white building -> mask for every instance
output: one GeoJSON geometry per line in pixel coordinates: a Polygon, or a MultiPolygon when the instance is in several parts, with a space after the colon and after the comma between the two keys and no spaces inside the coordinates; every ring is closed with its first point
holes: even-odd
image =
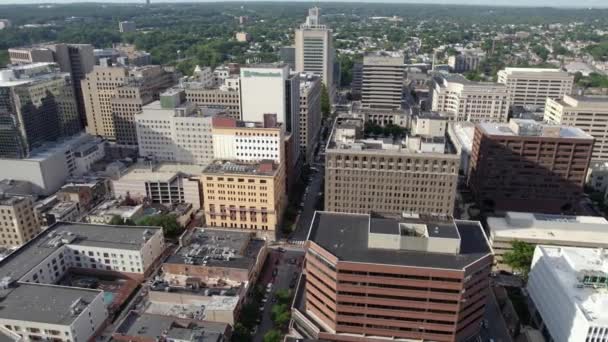
{"type": "Polygon", "coordinates": [[[508,117],[509,107],[509,96],[506,86],[503,84],[488,82],[478,82],[470,81],[460,75],[438,75],[433,78],[432,99],[432,103],[431,110],[443,114],[452,121],[487,122],[506,122],[508,117]]]}
{"type": "Polygon", "coordinates": [[[544,107],[547,98],[555,99],[559,99],[572,92],[574,81],[574,76],[559,69],[533,68],[506,68],[498,72],[498,83],[506,84],[512,106],[544,107]]]}
{"type": "Polygon", "coordinates": [[[450,122],[448,125],[448,135],[456,150],[461,155],[460,172],[465,176],[463,177],[468,178],[469,166],[475,131],[475,124],[470,122],[450,122]]]}
{"type": "Polygon", "coordinates": [[[527,291],[542,320],[542,330],[551,341],[562,342],[605,341],[608,337],[608,294],[606,290],[608,282],[608,256],[603,249],[545,246],[538,246],[535,251],[527,287],[527,291]]]}
{"type": "Polygon", "coordinates": [[[362,91],[361,103],[363,108],[386,109],[400,109],[402,106],[402,99],[404,86],[405,72],[404,56],[390,56],[374,54],[369,54],[364,56],[363,62],[362,91]]]}
{"type": "Polygon", "coordinates": [[[596,191],[602,192],[606,192],[608,189],[608,162],[602,161],[592,161],[589,165],[586,181],[586,185],[592,188],[596,191]]]}
{"type": "Polygon", "coordinates": [[[193,77],[192,81],[200,82],[201,86],[205,88],[211,88],[216,85],[215,81],[214,74],[210,67],[205,67],[201,68],[198,64],[193,73],[193,77]]]}
{"type": "Polygon", "coordinates": [[[142,112],[135,116],[139,152],[139,156],[151,158],[156,161],[163,161],[193,164],[204,166],[209,164],[213,159],[212,134],[211,136],[212,119],[216,114],[223,113],[224,109],[208,108],[201,108],[189,102],[184,102],[184,91],[177,89],[172,89],[161,95],[161,100],[142,107],[142,112]]]}
{"type": "Polygon", "coordinates": [[[536,245],[566,246],[577,247],[608,248],[608,222],[604,217],[585,216],[551,215],[519,212],[507,212],[504,217],[491,217],[487,219],[490,241],[495,254],[495,259],[498,265],[502,265],[502,258],[505,253],[511,250],[513,241],[521,241],[536,245]]]}
{"type": "Polygon", "coordinates": [[[119,272],[145,274],[164,251],[164,242],[162,229],[155,227],[120,227],[65,223],[59,223],[52,226],[2,260],[0,262],[0,286],[3,292],[2,309],[0,313],[0,325],[4,332],[27,341],[37,340],[88,341],[97,334],[108,318],[108,314],[103,291],[97,290],[55,285],[64,276],[69,268],[100,269],[119,272]]]}

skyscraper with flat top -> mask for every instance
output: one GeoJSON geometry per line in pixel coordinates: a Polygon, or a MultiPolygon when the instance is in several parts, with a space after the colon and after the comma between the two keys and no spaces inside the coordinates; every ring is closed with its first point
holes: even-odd
{"type": "Polygon", "coordinates": [[[308,10],[310,11],[305,23],[300,26],[295,32],[295,51],[296,49],[295,63],[296,71],[316,74],[320,75],[331,96],[334,86],[333,73],[334,53],[331,29],[321,23],[320,12],[319,8],[315,7],[308,10]]]}

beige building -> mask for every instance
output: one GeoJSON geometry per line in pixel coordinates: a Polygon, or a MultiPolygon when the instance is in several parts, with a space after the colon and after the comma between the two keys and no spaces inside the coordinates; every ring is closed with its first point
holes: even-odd
{"type": "Polygon", "coordinates": [[[252,40],[252,38],[250,34],[246,32],[237,32],[235,36],[235,37],[238,42],[248,42],[252,40]]]}
{"type": "Polygon", "coordinates": [[[37,235],[41,230],[35,213],[33,207],[33,203],[31,197],[21,196],[4,196],[0,198],[0,246],[9,248],[23,245],[37,235]]]}
{"type": "Polygon", "coordinates": [[[402,106],[402,99],[404,86],[405,72],[404,56],[389,56],[374,54],[365,55],[363,60],[362,91],[362,107],[366,108],[383,109],[400,109],[402,106]]]}
{"type": "Polygon", "coordinates": [[[43,63],[54,63],[55,61],[54,54],[52,50],[47,47],[43,46],[30,46],[26,47],[21,47],[9,48],[8,51],[10,62],[12,64],[20,64],[43,63]]]}
{"type": "Polygon", "coordinates": [[[238,88],[234,87],[222,87],[218,88],[214,87],[209,87],[205,84],[200,82],[184,82],[182,85],[186,95],[186,100],[200,106],[220,106],[225,108],[228,112],[230,116],[236,119],[241,119],[241,96],[238,88]]]}
{"type": "Polygon", "coordinates": [[[299,118],[300,150],[304,157],[306,162],[310,163],[313,157],[314,149],[319,139],[319,135],[321,126],[322,115],[321,110],[321,95],[322,85],[320,77],[309,74],[301,77],[300,84],[300,113],[299,118]]]}
{"type": "Polygon", "coordinates": [[[498,83],[506,84],[512,106],[520,106],[543,107],[547,98],[558,99],[572,92],[574,81],[574,76],[566,72],[559,69],[531,68],[506,68],[498,72],[498,83]]]}
{"type": "Polygon", "coordinates": [[[325,210],[330,211],[356,213],[366,213],[375,212],[400,215],[406,213],[452,215],[453,213],[460,158],[446,138],[446,121],[431,117],[424,117],[414,124],[412,134],[401,141],[390,139],[372,139],[363,136],[363,120],[343,117],[339,117],[336,121],[326,151],[325,198],[325,210]]]}
{"type": "Polygon", "coordinates": [[[588,97],[580,96],[566,95],[559,99],[547,99],[545,109],[544,120],[550,123],[577,127],[594,137],[595,140],[592,155],[592,160],[597,161],[608,161],[608,97],[588,97]]]}
{"type": "Polygon", "coordinates": [[[87,119],[87,133],[101,136],[111,141],[117,141],[117,127],[120,131],[121,140],[132,143],[135,135],[134,114],[141,110],[142,104],[152,98],[158,98],[160,92],[171,86],[175,83],[174,74],[158,66],[149,66],[129,68],[121,66],[115,67],[96,66],[82,81],[82,85],[87,119]],[[119,88],[128,86],[119,94],[119,88]],[[133,87],[139,88],[136,92],[133,87]]]}
{"type": "Polygon", "coordinates": [[[287,202],[285,187],[285,171],[282,164],[277,164],[271,161],[262,161],[258,163],[243,163],[227,161],[216,161],[205,169],[201,176],[203,187],[205,220],[207,225],[214,227],[223,227],[270,231],[277,230],[287,202]]]}
{"type": "Polygon", "coordinates": [[[506,122],[509,110],[509,96],[506,86],[503,84],[488,82],[479,82],[469,81],[461,75],[455,75],[438,75],[433,78],[433,84],[431,93],[432,99],[432,103],[431,110],[444,115],[451,121],[488,122],[506,122]]]}

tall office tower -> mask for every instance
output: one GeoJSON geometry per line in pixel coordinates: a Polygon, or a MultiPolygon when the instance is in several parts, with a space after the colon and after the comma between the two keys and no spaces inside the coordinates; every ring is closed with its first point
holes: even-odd
{"type": "Polygon", "coordinates": [[[136,23],[131,21],[123,21],[119,22],[119,32],[122,33],[129,33],[136,32],[136,23]]]}
{"type": "Polygon", "coordinates": [[[212,119],[218,114],[222,113],[223,109],[201,108],[190,102],[185,101],[184,91],[180,89],[171,89],[160,95],[160,101],[156,101],[142,107],[142,112],[135,116],[136,129],[140,156],[147,157],[157,161],[166,161],[193,164],[204,166],[208,165],[213,159],[212,119]]]}
{"type": "Polygon", "coordinates": [[[20,246],[24,244],[40,233],[41,229],[34,212],[32,198],[25,196],[10,196],[0,195],[0,212],[1,216],[0,223],[0,232],[2,232],[0,240],[0,246],[4,248],[8,248],[20,246]]]}
{"type": "Polygon", "coordinates": [[[13,48],[9,49],[9,55],[11,63],[16,64],[27,64],[43,62],[54,62],[58,64],[61,72],[65,72],[70,73],[76,98],[78,111],[82,128],[86,123],[86,116],[81,86],[81,80],[85,78],[86,74],[92,71],[95,61],[93,50],[93,46],[89,44],[71,44],[60,43],[56,44],[43,44],[27,47],[13,48]]]}
{"type": "Polygon", "coordinates": [[[364,214],[315,212],[308,237],[305,267],[294,301],[292,334],[310,340],[375,342],[384,341],[434,341],[447,342],[466,341],[478,334],[488,298],[490,273],[493,261],[492,252],[480,222],[411,215],[405,218],[393,218],[364,214]]]}
{"type": "Polygon", "coordinates": [[[462,50],[459,54],[448,56],[448,65],[451,72],[461,73],[473,70],[477,70],[480,64],[485,58],[486,54],[482,50],[476,49],[472,49],[468,50],[462,50]]]}
{"type": "Polygon", "coordinates": [[[558,213],[575,209],[582,193],[593,146],[593,137],[574,127],[541,124],[532,120],[511,119],[510,123],[481,123],[476,126],[471,155],[468,183],[478,202],[483,206],[503,210],[550,213],[558,213]]]}
{"type": "Polygon", "coordinates": [[[592,156],[592,160],[597,161],[608,161],[608,97],[601,96],[593,97],[566,95],[560,99],[547,99],[545,107],[544,121],[552,124],[572,126],[579,128],[589,134],[595,139],[592,156]]]}
{"type": "Polygon", "coordinates": [[[498,72],[498,83],[502,83],[506,85],[510,96],[511,106],[518,106],[543,107],[545,104],[546,98],[559,99],[573,91],[574,76],[558,69],[528,68],[506,68],[498,72]]]}
{"type": "Polygon", "coordinates": [[[319,8],[315,7],[308,10],[310,11],[305,23],[295,30],[295,48],[296,52],[295,61],[296,71],[316,74],[320,76],[328,91],[331,99],[334,89],[334,66],[335,52],[333,47],[332,30],[321,23],[320,12],[319,8]]]}
{"type": "Polygon", "coordinates": [[[278,230],[287,201],[285,174],[282,164],[278,164],[270,160],[249,163],[218,160],[206,167],[200,177],[203,183],[205,222],[212,227],[223,227],[271,231],[278,230]],[[232,191],[227,189],[242,189],[242,191],[232,191]]]}
{"type": "Polygon", "coordinates": [[[360,100],[361,98],[362,89],[363,75],[363,64],[361,63],[356,63],[353,65],[352,76],[351,89],[351,93],[352,97],[356,100],[360,100]]]}
{"type": "Polygon", "coordinates": [[[32,149],[48,142],[57,140],[61,137],[73,135],[81,130],[81,124],[79,119],[72,81],[69,74],[60,72],[53,63],[37,63],[12,67],[8,69],[0,69],[0,158],[26,158],[32,149]]]}
{"type": "Polygon", "coordinates": [[[300,155],[299,130],[300,96],[299,74],[291,74],[288,65],[254,65],[240,69],[241,77],[241,95],[242,121],[263,122],[265,114],[277,114],[277,122],[281,123],[286,132],[293,136],[292,150],[289,155],[295,156],[292,161],[291,169],[297,164],[300,155]]]}
{"type": "Polygon", "coordinates": [[[134,134],[132,125],[133,115],[140,107],[149,99],[157,99],[160,93],[175,84],[175,74],[158,66],[151,66],[127,68],[123,66],[111,67],[95,66],[92,72],[88,74],[82,82],[83,93],[87,117],[87,133],[101,136],[111,141],[117,141],[117,127],[121,130],[121,134],[125,142],[131,142],[134,134]],[[140,91],[132,91],[133,88],[127,89],[119,95],[119,88],[126,87],[138,87],[140,91]],[[122,102],[127,102],[132,106],[122,106],[122,102]]]}
{"type": "Polygon", "coordinates": [[[285,64],[289,65],[290,69],[295,70],[296,68],[295,59],[296,61],[296,51],[295,47],[291,46],[283,46],[282,48],[281,46],[279,53],[280,61],[285,64]]]}
{"type": "Polygon", "coordinates": [[[460,158],[446,138],[446,120],[430,115],[417,117],[414,121],[412,134],[401,141],[386,139],[365,138],[364,133],[364,119],[343,117],[337,117],[326,151],[325,198],[325,210],[339,212],[363,213],[378,212],[398,215],[409,213],[449,215],[453,214],[460,158]]]}
{"type": "Polygon", "coordinates": [[[539,246],[535,250],[528,282],[526,289],[534,308],[531,316],[537,326],[542,327],[542,333],[547,341],[601,341],[608,339],[608,312],[605,307],[608,300],[607,285],[607,270],[608,256],[603,248],[596,249],[590,248],[539,246]]]}
{"type": "Polygon", "coordinates": [[[509,108],[509,95],[504,84],[488,82],[479,82],[469,81],[461,75],[436,75],[433,79],[431,94],[432,100],[431,110],[444,115],[451,121],[488,122],[506,122],[508,118],[509,108]]]}
{"type": "Polygon", "coordinates": [[[206,106],[223,107],[233,119],[241,120],[241,96],[238,85],[240,82],[238,77],[225,80],[227,84],[217,87],[207,81],[189,79],[185,81],[180,82],[180,86],[184,89],[187,101],[200,106],[206,106]]]}
{"type": "Polygon", "coordinates": [[[322,117],[321,108],[321,93],[322,85],[321,80],[318,76],[311,74],[301,75],[300,84],[300,113],[299,117],[300,149],[306,162],[310,163],[314,157],[313,153],[319,138],[322,117]]]}
{"type": "Polygon", "coordinates": [[[137,145],[137,136],[135,120],[135,115],[141,113],[143,106],[153,102],[154,98],[153,90],[140,81],[132,80],[116,89],[115,94],[110,101],[112,113],[112,118],[114,126],[115,140],[117,144],[128,146],[132,146],[137,145]]]}
{"type": "Polygon", "coordinates": [[[402,101],[405,73],[404,56],[395,57],[373,54],[369,54],[364,57],[363,63],[362,94],[362,107],[378,109],[400,109],[402,106],[402,101]]]}

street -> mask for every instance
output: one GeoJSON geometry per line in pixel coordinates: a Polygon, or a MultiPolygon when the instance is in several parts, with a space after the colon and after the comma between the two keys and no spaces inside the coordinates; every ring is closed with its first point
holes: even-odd
{"type": "Polygon", "coordinates": [[[511,342],[512,340],[509,334],[504,318],[503,318],[499,307],[493,292],[490,288],[490,292],[486,306],[484,318],[488,324],[486,328],[482,328],[480,332],[480,336],[483,342],[491,341],[498,342],[511,342]]]}

